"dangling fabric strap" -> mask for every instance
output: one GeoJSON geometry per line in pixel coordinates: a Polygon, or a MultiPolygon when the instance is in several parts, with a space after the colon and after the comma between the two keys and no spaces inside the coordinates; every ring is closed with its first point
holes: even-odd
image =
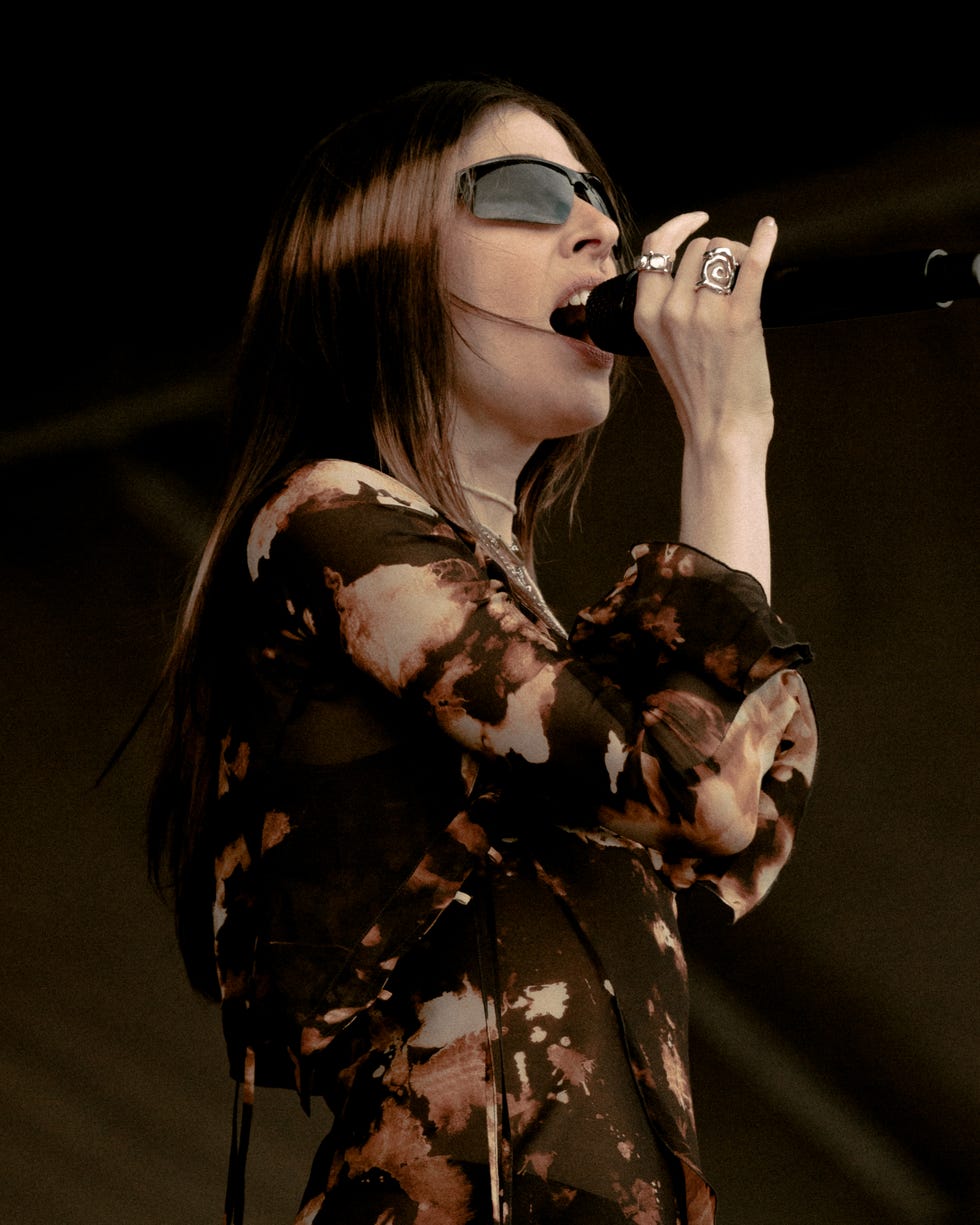
{"type": "Polygon", "coordinates": [[[233,1103],[233,1112],[223,1225],[244,1225],[245,1177],[247,1157],[254,1103],[255,1073],[255,1056],[252,1048],[246,1048],[242,1080],[236,1081],[233,1103]]]}
{"type": "MultiPolygon", "coordinates": [[[[487,1048],[486,1110],[490,1188],[492,1200],[492,1218],[494,1225],[508,1225],[512,1218],[513,1188],[513,1161],[501,1040],[499,975],[491,880],[485,874],[480,882],[476,904],[476,921],[479,985],[484,1003],[487,1048]]],[[[488,856],[499,863],[500,854],[491,848],[488,856]]]]}

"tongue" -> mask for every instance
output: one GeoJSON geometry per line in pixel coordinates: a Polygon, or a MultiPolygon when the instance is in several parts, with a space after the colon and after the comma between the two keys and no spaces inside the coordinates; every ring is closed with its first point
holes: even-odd
{"type": "Polygon", "coordinates": [[[586,337],[586,308],[582,306],[567,306],[557,308],[550,317],[550,326],[559,334],[576,339],[581,340],[586,337]]]}

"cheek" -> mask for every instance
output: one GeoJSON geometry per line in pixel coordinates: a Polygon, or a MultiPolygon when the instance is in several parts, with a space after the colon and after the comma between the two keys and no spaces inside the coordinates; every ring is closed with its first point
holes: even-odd
{"type": "Polygon", "coordinates": [[[450,293],[468,303],[496,314],[527,316],[533,306],[536,281],[526,254],[512,242],[495,241],[488,236],[470,234],[459,236],[444,254],[445,277],[450,293]]]}

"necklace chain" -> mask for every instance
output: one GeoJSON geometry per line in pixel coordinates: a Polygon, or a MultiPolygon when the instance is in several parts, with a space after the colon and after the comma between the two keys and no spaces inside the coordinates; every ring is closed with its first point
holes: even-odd
{"type": "Polygon", "coordinates": [[[515,502],[503,495],[488,489],[463,482],[461,482],[461,487],[468,492],[497,504],[505,508],[513,515],[517,513],[517,507],[515,502]]]}
{"type": "Polygon", "coordinates": [[[483,524],[476,525],[479,538],[490,555],[511,582],[522,600],[551,630],[563,640],[568,637],[566,631],[548,607],[540,590],[528,571],[516,541],[508,544],[483,524]]]}

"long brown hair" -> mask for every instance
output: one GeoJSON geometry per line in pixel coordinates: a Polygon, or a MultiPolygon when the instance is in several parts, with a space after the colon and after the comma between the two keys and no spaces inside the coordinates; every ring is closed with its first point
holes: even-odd
{"type": "MultiPolygon", "coordinates": [[[[223,625],[233,613],[238,571],[234,542],[276,485],[303,463],[325,457],[350,459],[387,471],[415,489],[457,523],[471,525],[450,450],[452,321],[440,271],[438,237],[456,205],[449,165],[458,142],[495,108],[519,106],[539,114],[560,132],[577,158],[595,173],[604,174],[597,154],[575,123],[558,107],[505,81],[440,82],[420,88],[343,125],[310,152],[288,192],[266,242],[250,298],[240,352],[227,443],[229,466],[226,493],[184,609],[164,680],[169,705],[164,744],[148,817],[148,851],[151,875],[157,886],[173,885],[179,943],[193,984],[209,996],[217,994],[209,919],[213,891],[213,835],[208,830],[220,745],[240,681],[222,652],[223,625]]],[[[520,477],[517,530],[530,549],[535,518],[555,500],[580,488],[595,432],[542,444],[520,477]]]]}

